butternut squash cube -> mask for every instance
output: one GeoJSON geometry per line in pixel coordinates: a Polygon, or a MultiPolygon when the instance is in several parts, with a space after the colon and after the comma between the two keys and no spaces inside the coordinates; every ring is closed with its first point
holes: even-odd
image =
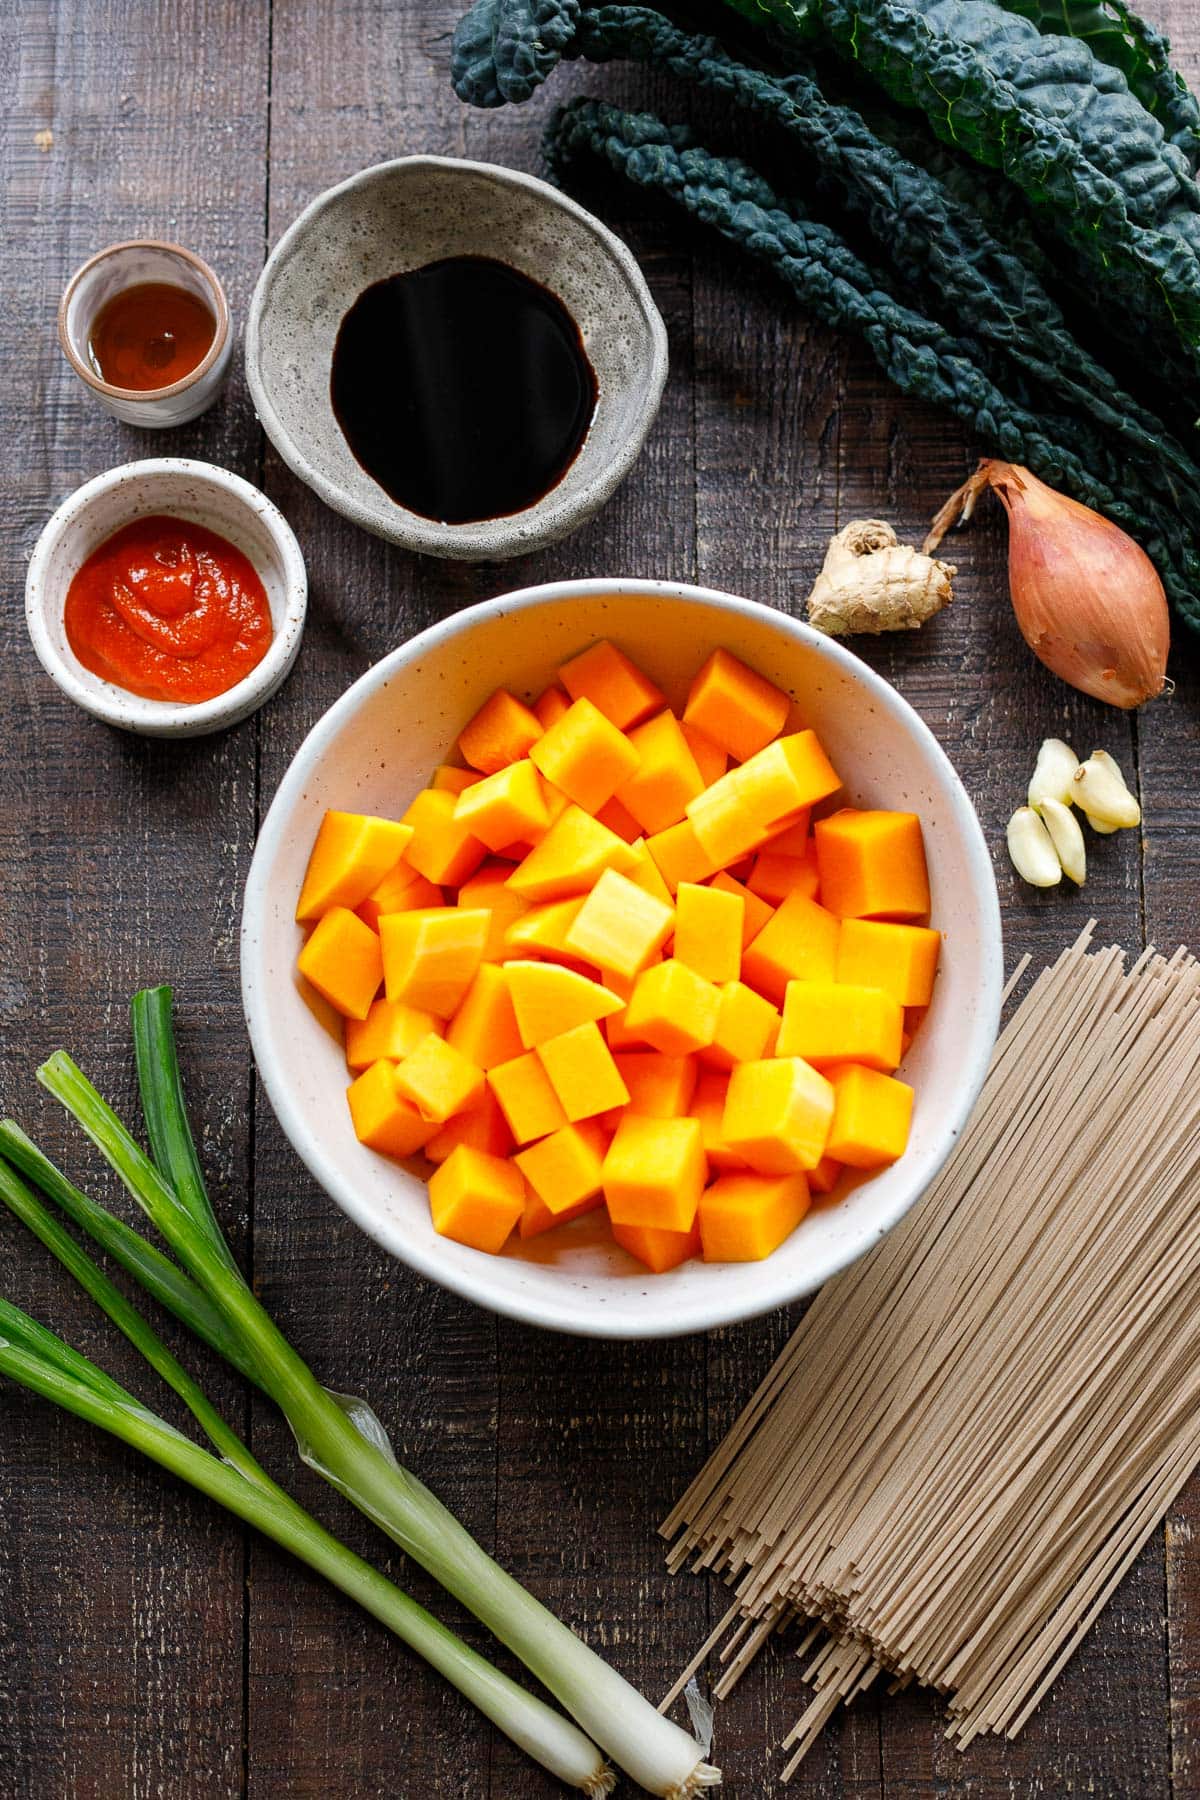
{"type": "Polygon", "coordinates": [[[691,683],[683,716],[685,721],[738,761],[742,763],[776,737],[786,723],[790,703],[787,695],[722,647],[713,652],[691,683]]]}
{"type": "Polygon", "coordinates": [[[531,749],[531,759],[545,778],[587,812],[595,815],[639,768],[639,754],[631,741],[587,697],[580,697],[531,749]]]}
{"type": "Polygon", "coordinates": [[[715,1169],[746,1169],[745,1159],[730,1149],[723,1136],[723,1120],[729,1080],[729,1075],[701,1066],[689,1113],[701,1124],[703,1145],[708,1163],[715,1169]]]}
{"type": "Polygon", "coordinates": [[[735,767],[688,803],[687,820],[709,865],[709,872],[726,868],[757,848],[769,831],[771,822],[764,822],[750,807],[741,781],[742,770],[735,767]]]}
{"type": "Polygon", "coordinates": [[[598,983],[574,971],[552,963],[515,960],[503,965],[521,1039],[529,1050],[579,1025],[603,1019],[622,1009],[620,999],[598,983]]]}
{"type": "Polygon", "coordinates": [[[708,787],[726,772],[728,765],[728,753],[688,721],[686,715],[681,721],[681,730],[696,763],[703,785],[708,787]]]}
{"type": "Polygon", "coordinates": [[[700,1125],[694,1118],[647,1119],[628,1111],[621,1121],[603,1162],[603,1187],[610,1218],[616,1224],[642,1226],[684,1233],[692,1228],[708,1173],[700,1125]]]}
{"type": "Polygon", "coordinates": [[[781,1057],[801,1057],[816,1066],[841,1062],[858,1062],[883,1072],[895,1070],[900,1061],[904,1011],[897,1001],[882,990],[824,981],[793,980],[788,983],[777,1047],[781,1057]]]}
{"type": "Polygon", "coordinates": [[[514,1139],[493,1092],[486,1087],[479,1099],[468,1109],[451,1117],[424,1146],[424,1154],[431,1163],[443,1163],[460,1143],[499,1157],[508,1156],[514,1147],[514,1139]]]}
{"type": "Polygon", "coordinates": [[[532,710],[545,731],[558,721],[569,709],[571,702],[563,689],[556,684],[551,684],[542,693],[533,704],[532,710]]]}
{"type": "Polygon", "coordinates": [[[659,954],[676,926],[675,912],[669,903],[655,897],[614,869],[605,870],[581,905],[563,940],[567,950],[601,969],[633,978],[659,954]]]}
{"type": "Polygon", "coordinates": [[[477,973],[489,935],[490,913],[484,909],[441,907],[383,915],[378,924],[387,997],[431,1012],[440,1018],[449,1018],[457,1009],[477,973]]]}
{"type": "Polygon", "coordinates": [[[456,797],[453,820],[494,852],[518,842],[535,842],[548,831],[550,820],[543,794],[543,784],[532,760],[524,758],[473,784],[456,797]]]}
{"type": "Polygon", "coordinates": [[[640,669],[612,643],[602,639],[558,669],[559,679],[573,700],[586,696],[619,730],[626,731],[666,705],[664,696],[640,669]]]}
{"type": "Polygon", "coordinates": [[[834,1191],[846,1166],[827,1153],[807,1175],[810,1195],[826,1195],[834,1191]]]}
{"type": "Polygon", "coordinates": [[[898,1159],[907,1147],[913,1107],[913,1090],[908,1085],[868,1067],[847,1063],[827,1071],[835,1096],[834,1115],[826,1152],[843,1164],[864,1169],[880,1167],[898,1159]]]}
{"type": "Polygon", "coordinates": [[[625,1010],[625,1027],[666,1056],[684,1056],[713,1043],[720,1011],[720,994],[714,985],[674,958],[643,971],[636,981],[625,1010]]]}
{"type": "Polygon", "coordinates": [[[446,1028],[446,1042],[480,1069],[487,1070],[522,1054],[524,1046],[521,1040],[505,969],[495,963],[483,962],[479,968],[471,985],[446,1028]]]}
{"type": "Polygon", "coordinates": [[[494,1254],[499,1252],[520,1217],[525,1203],[525,1185],[520,1170],[508,1159],[492,1156],[466,1145],[459,1145],[432,1175],[428,1184],[432,1219],[436,1231],[464,1245],[494,1254]]]}
{"type": "Polygon", "coordinates": [[[840,982],[883,989],[903,1006],[927,1006],[931,1000],[942,935],[934,929],[906,924],[847,918],[842,921],[835,977],[840,982]]]}
{"type": "Polygon", "coordinates": [[[788,982],[799,979],[833,981],[835,970],[840,928],[837,917],[801,892],[794,892],[786,898],[742,955],[742,979],[776,1005],[782,1005],[788,982]]]}
{"type": "Polygon", "coordinates": [[[599,1193],[574,1207],[564,1209],[558,1213],[553,1212],[539,1196],[532,1192],[528,1192],[525,1207],[518,1225],[519,1236],[524,1240],[539,1236],[550,1230],[603,1207],[603,1194],[599,1193]]]}
{"type": "Polygon", "coordinates": [[[713,983],[736,982],[740,974],[745,907],[740,895],[720,889],[681,882],[677,891],[673,953],[676,959],[713,983]]]}
{"type": "Polygon", "coordinates": [[[743,951],[761,931],[773,915],[773,907],[726,871],[721,871],[712,877],[709,885],[715,890],[738,895],[743,900],[743,915],[742,945],[743,951]]]}
{"type": "Polygon", "coordinates": [[[321,822],[308,863],[295,914],[300,923],[315,920],[334,905],[354,910],[397,863],[412,840],[413,832],[408,825],[368,815],[328,811],[321,822]]]}
{"type": "Polygon", "coordinates": [[[685,1116],[690,1110],[699,1072],[695,1056],[669,1057],[655,1051],[616,1053],[614,1061],[627,1090],[632,1111],[642,1116],[663,1118],[685,1116]]]}
{"type": "Polygon", "coordinates": [[[653,1272],[660,1274],[666,1272],[698,1254],[700,1250],[700,1237],[698,1224],[694,1224],[690,1230],[681,1232],[661,1230],[650,1227],[612,1222],[611,1230],[614,1240],[653,1272]]]}
{"type": "Polygon", "coordinates": [[[395,1063],[381,1059],[370,1066],[348,1088],[347,1097],[356,1136],[367,1148],[396,1157],[406,1157],[416,1154],[438,1130],[436,1123],[424,1119],[412,1104],[398,1093],[395,1082],[395,1063]]]}
{"type": "Polygon", "coordinates": [[[627,872],[637,863],[625,841],[573,803],[569,803],[541,840],[518,865],[509,878],[511,888],[532,902],[545,902],[582,895],[592,887],[607,867],[627,872]]]}
{"type": "Polygon", "coordinates": [[[889,918],[909,922],[926,917],[930,910],[930,891],[920,823],[917,814],[897,811],[862,811],[844,809],[814,824],[814,836],[823,904],[843,918],[889,918]]]}
{"type": "Polygon", "coordinates": [[[475,872],[487,854],[486,846],[454,817],[459,797],[446,790],[425,789],[416,796],[404,815],[405,822],[413,828],[413,836],[405,853],[405,861],[434,884],[456,886],[475,872]]]}
{"type": "Polygon", "coordinates": [[[532,746],[542,734],[543,727],[536,715],[512,694],[502,689],[493,693],[471,720],[459,737],[458,747],[465,761],[473,768],[484,774],[491,774],[527,756],[532,746]]]}
{"type": "Polygon", "coordinates": [[[436,769],[429,784],[432,789],[448,791],[456,796],[469,787],[484,778],[476,771],[446,764],[442,764],[436,769]]]}
{"type": "Polygon", "coordinates": [[[701,1197],[698,1215],[703,1257],[708,1262],[761,1260],[772,1253],[789,1236],[807,1212],[810,1202],[808,1183],[804,1174],[765,1175],[752,1172],[723,1174],[701,1197]]]}
{"type": "Polygon", "coordinates": [[[567,950],[566,937],[583,904],[583,897],[531,906],[523,901],[524,911],[506,927],[504,940],[505,957],[523,959],[540,958],[572,964],[580,960],[567,950]]]}
{"type": "Polygon", "coordinates": [[[383,973],[379,936],[352,911],[345,907],[335,906],[326,911],[311,932],[298,957],[298,970],[338,1012],[351,1019],[365,1019],[378,989],[383,973]]]}
{"type": "Polygon", "coordinates": [[[637,860],[634,868],[629,871],[627,879],[666,906],[672,907],[672,894],[649,850],[645,838],[638,836],[630,842],[631,851],[637,860]]]}
{"type": "Polygon", "coordinates": [[[660,832],[683,819],[688,802],[703,792],[704,781],[676,717],[666,710],[630,731],[628,740],[635,749],[640,765],[617,790],[617,798],[647,834],[660,832]]]}
{"type": "Polygon", "coordinates": [[[536,1054],[531,1051],[489,1070],[487,1079],[516,1143],[522,1145],[549,1134],[567,1123],[564,1111],[536,1054]]]}
{"type": "Polygon", "coordinates": [[[438,1124],[467,1109],[479,1099],[485,1088],[484,1072],[436,1033],[429,1033],[411,1053],[395,1067],[396,1091],[415,1106],[422,1117],[438,1124]]]}
{"type": "Polygon", "coordinates": [[[431,882],[402,859],[356,908],[358,916],[377,932],[379,918],[385,913],[441,907],[444,899],[441,887],[431,882]]]}
{"type": "Polygon", "coordinates": [[[762,1060],[774,1054],[780,1021],[780,1013],[768,1000],[740,981],[730,981],[720,986],[720,1008],[713,1042],[699,1052],[701,1062],[707,1066],[728,1071],[737,1063],[762,1060]]]}
{"type": "Polygon", "coordinates": [[[503,961],[508,952],[504,937],[508,928],[528,910],[528,902],[508,887],[509,865],[496,858],[490,858],[483,863],[477,871],[458,887],[455,903],[461,908],[488,910],[492,915],[483,960],[490,963],[503,961]]]}
{"type": "Polygon", "coordinates": [[[812,848],[810,833],[811,807],[804,807],[795,818],[794,822],[773,833],[763,844],[761,853],[800,857],[806,855],[812,848]]]}
{"type": "Polygon", "coordinates": [[[798,892],[811,899],[817,899],[819,891],[819,878],[814,846],[810,842],[803,855],[797,856],[768,849],[761,851],[756,857],[747,884],[751,892],[774,905],[781,904],[791,893],[798,892]]]}
{"type": "Polygon", "coordinates": [[[642,829],[638,822],[614,795],[595,814],[597,820],[611,830],[625,842],[631,845],[642,836],[642,829]]]}
{"type": "Polygon", "coordinates": [[[689,820],[685,819],[646,840],[646,848],[658,869],[669,892],[674,895],[681,881],[701,882],[715,873],[718,865],[704,851],[689,820]]]}
{"type": "Polygon", "coordinates": [[[597,1024],[590,1021],[542,1042],[537,1047],[537,1053],[569,1122],[576,1123],[628,1103],[630,1095],[597,1024]]]}
{"type": "Polygon", "coordinates": [[[607,1135],[595,1120],[588,1120],[580,1124],[568,1123],[516,1155],[513,1159],[536,1196],[550,1212],[559,1218],[600,1197],[607,1135]]]}
{"type": "Polygon", "coordinates": [[[829,1080],[797,1056],[738,1064],[730,1075],[721,1129],[725,1144],[761,1174],[786,1174],[806,1171],[816,1166],[825,1152],[834,1109],[834,1092],[829,1080]]]}
{"type": "Polygon", "coordinates": [[[841,782],[812,731],[806,730],[777,740],[739,767],[731,770],[687,806],[688,816],[703,847],[718,867],[727,867],[778,834],[782,827],[797,824],[804,810],[838,789],[841,782]]]}
{"type": "Polygon", "coordinates": [[[412,1007],[403,1002],[393,1002],[382,996],[374,1000],[363,1020],[347,1019],[345,1027],[345,1049],[348,1066],[355,1070],[365,1069],[380,1058],[397,1061],[410,1054],[428,1033],[441,1031],[443,1023],[429,1011],[412,1007]]]}

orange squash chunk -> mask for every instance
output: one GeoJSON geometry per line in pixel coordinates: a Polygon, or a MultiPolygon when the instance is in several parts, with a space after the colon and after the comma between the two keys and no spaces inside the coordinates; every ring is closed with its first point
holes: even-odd
{"type": "Polygon", "coordinates": [[[475,872],[487,854],[486,846],[454,816],[459,797],[446,790],[425,789],[416,796],[404,815],[405,822],[413,828],[413,836],[405,853],[405,861],[434,884],[456,886],[475,872]]]}
{"type": "Polygon", "coordinates": [[[742,763],[780,734],[787,720],[790,702],[787,695],[722,647],[713,652],[691,683],[683,720],[742,763]]]}
{"type": "Polygon", "coordinates": [[[716,986],[673,958],[644,971],[636,981],[625,1010],[625,1027],[666,1056],[685,1056],[713,1042],[720,1012],[720,996],[716,986]]]}
{"type": "Polygon", "coordinates": [[[532,1238],[603,1207],[603,1194],[599,1193],[573,1207],[566,1208],[556,1213],[535,1193],[531,1191],[527,1193],[526,1205],[518,1225],[519,1236],[524,1240],[532,1238]]]}
{"type": "Polygon", "coordinates": [[[410,826],[377,817],[329,810],[322,820],[308,863],[295,914],[300,923],[315,920],[334,905],[354,910],[403,856],[414,834],[410,826]]]}
{"type": "Polygon", "coordinates": [[[501,962],[507,954],[505,935],[509,927],[527,911],[528,903],[507,886],[512,867],[498,859],[489,859],[457,889],[456,903],[460,908],[489,910],[491,919],[484,955],[485,962],[501,962]]]}
{"type": "Polygon", "coordinates": [[[408,1003],[445,1019],[456,1011],[479,968],[490,929],[490,913],[483,909],[444,907],[382,915],[378,925],[387,998],[408,1003]]]}
{"type": "Polygon", "coordinates": [[[381,997],[374,1000],[364,1020],[347,1019],[345,1027],[345,1047],[347,1063],[351,1069],[362,1070],[381,1058],[398,1061],[409,1054],[429,1032],[440,1032],[442,1024],[432,1013],[381,997]]]}
{"type": "Polygon", "coordinates": [[[533,704],[532,710],[546,732],[569,710],[571,702],[561,687],[556,684],[550,684],[542,693],[533,704]]]}
{"type": "Polygon", "coordinates": [[[803,1173],[776,1175],[732,1172],[720,1177],[701,1197],[698,1218],[704,1261],[759,1261],[772,1253],[789,1236],[807,1212],[810,1202],[808,1183],[803,1173]]]}
{"type": "Polygon", "coordinates": [[[703,847],[718,867],[727,867],[777,834],[782,826],[796,824],[803,810],[838,790],[841,782],[812,731],[806,730],[778,740],[723,777],[687,806],[688,816],[703,847]]]}
{"type": "Polygon", "coordinates": [[[514,1147],[514,1139],[493,1092],[486,1087],[480,1098],[468,1109],[450,1118],[424,1146],[424,1154],[431,1163],[442,1163],[461,1143],[499,1157],[508,1156],[514,1147]]]}
{"type": "Polygon", "coordinates": [[[845,918],[877,917],[913,921],[929,915],[930,893],[920,822],[917,814],[897,811],[860,811],[844,809],[813,825],[822,901],[833,912],[845,918]]]}
{"type": "Polygon", "coordinates": [[[621,1121],[603,1162],[603,1188],[611,1221],[617,1223],[678,1232],[691,1230],[708,1173],[700,1125],[694,1118],[647,1119],[628,1111],[621,1121]]]}
{"type": "Polygon", "coordinates": [[[723,890],[690,883],[680,883],[677,892],[673,954],[676,959],[713,983],[736,982],[740,976],[745,906],[740,895],[723,890]]]}
{"type": "Polygon", "coordinates": [[[655,834],[681,821],[688,803],[703,791],[704,781],[677,719],[667,710],[630,730],[628,741],[635,749],[640,765],[617,790],[617,797],[646,833],[655,834]]]}
{"type": "Polygon", "coordinates": [[[757,855],[747,883],[748,890],[776,906],[792,893],[798,892],[815,901],[819,892],[819,878],[814,847],[810,844],[801,856],[766,849],[757,855]]]}
{"type": "Polygon", "coordinates": [[[740,981],[731,981],[720,986],[720,1007],[715,1035],[711,1044],[700,1050],[700,1059],[707,1066],[728,1071],[737,1063],[761,1060],[774,1053],[780,1020],[780,1013],[770,1002],[740,981]]]}
{"type": "Polygon", "coordinates": [[[570,802],[544,836],[516,868],[509,879],[511,888],[532,902],[546,902],[585,894],[594,884],[604,870],[611,867],[626,873],[637,863],[627,843],[578,806],[570,802]]]}
{"type": "Polygon", "coordinates": [[[480,781],[482,777],[478,772],[446,764],[442,764],[435,770],[429,784],[431,788],[450,792],[456,796],[472,785],[480,781]]]}
{"type": "Polygon", "coordinates": [[[840,1162],[856,1168],[876,1168],[898,1160],[906,1148],[910,1130],[914,1095],[910,1086],[871,1068],[849,1063],[828,1070],[828,1077],[834,1089],[835,1103],[833,1120],[826,1153],[840,1162]]]}
{"type": "Polygon", "coordinates": [[[838,982],[882,988],[904,1007],[929,1005],[940,952],[941,933],[926,927],[897,923],[847,918],[842,921],[835,976],[838,982]]]}
{"type": "Polygon", "coordinates": [[[516,1143],[522,1145],[551,1133],[567,1123],[565,1114],[546,1073],[534,1052],[530,1051],[488,1071],[488,1083],[497,1100],[516,1143]]]}
{"type": "Polygon", "coordinates": [[[347,1098],[356,1136],[367,1147],[382,1153],[398,1157],[411,1156],[421,1149],[438,1130],[436,1123],[424,1119],[413,1105],[398,1093],[395,1082],[395,1064],[387,1060],[378,1060],[362,1073],[347,1089],[347,1098]]]}
{"type": "Polygon", "coordinates": [[[761,1174],[789,1174],[814,1168],[824,1154],[834,1111],[834,1094],[830,1081],[797,1056],[785,1056],[775,1059],[737,1065],[730,1075],[721,1130],[726,1145],[761,1174]]]}
{"type": "Polygon", "coordinates": [[[627,1104],[630,1095],[597,1024],[590,1021],[538,1044],[537,1053],[569,1121],[575,1123],[627,1104]]]}
{"type": "Polygon", "coordinates": [[[431,1176],[428,1189],[434,1230],[466,1246],[497,1254],[522,1215],[525,1202],[525,1184],[520,1171],[509,1159],[492,1156],[466,1145],[459,1145],[431,1176]]]}
{"type": "Polygon", "coordinates": [[[861,1063],[887,1073],[900,1063],[904,1012],[898,1002],[882,990],[824,981],[795,980],[788,983],[777,1047],[780,1057],[800,1057],[817,1066],[844,1061],[861,1063]]]}
{"type": "Polygon", "coordinates": [[[621,1000],[597,982],[554,963],[516,960],[503,965],[521,1039],[529,1050],[581,1024],[603,1019],[621,1009],[621,1000]]]}
{"type": "Polygon", "coordinates": [[[446,1028],[446,1042],[480,1069],[486,1070],[521,1055],[524,1048],[519,1033],[505,969],[494,963],[484,962],[479,968],[471,985],[446,1028]]]}
{"type": "Polygon", "coordinates": [[[587,697],[580,697],[531,749],[531,759],[544,777],[586,811],[595,815],[638,769],[640,757],[632,742],[587,697]]]}
{"type": "Polygon", "coordinates": [[[636,859],[636,866],[629,871],[627,879],[670,908],[673,903],[672,894],[647,846],[645,838],[637,835],[630,843],[631,851],[636,859]]]}
{"type": "Polygon", "coordinates": [[[420,874],[405,861],[400,861],[355,909],[364,922],[377,931],[379,918],[385,913],[439,907],[443,904],[443,890],[420,874]]]}
{"type": "Polygon", "coordinates": [[[710,786],[726,772],[728,765],[728,753],[694,727],[685,717],[681,722],[681,730],[697,766],[703,786],[710,786]]]}
{"type": "Polygon", "coordinates": [[[383,973],[379,936],[352,911],[340,906],[329,909],[313,929],[298,957],[298,970],[335,1009],[350,1019],[365,1019],[378,989],[383,973]]]}
{"type": "Polygon", "coordinates": [[[759,934],[772,916],[773,907],[726,871],[722,871],[713,876],[709,884],[714,890],[736,894],[742,899],[744,912],[742,938],[743,950],[759,934]]]}
{"type": "Polygon", "coordinates": [[[598,821],[612,831],[624,841],[631,845],[642,837],[642,829],[638,822],[614,795],[595,814],[598,821]]]}
{"type": "Polygon", "coordinates": [[[666,701],[660,691],[628,657],[608,641],[600,641],[559,668],[559,678],[573,700],[586,696],[619,730],[626,731],[663,707],[666,701]]]}
{"type": "Polygon", "coordinates": [[[807,1175],[810,1194],[827,1195],[835,1189],[846,1166],[827,1153],[807,1175]]]}
{"type": "Polygon", "coordinates": [[[840,930],[838,919],[818,903],[796,891],[787,897],[742,955],[742,979],[774,1003],[782,1004],[788,982],[798,979],[833,981],[840,930]]]}
{"type": "Polygon", "coordinates": [[[608,1137],[596,1121],[590,1120],[579,1124],[569,1123],[517,1154],[513,1159],[536,1196],[550,1212],[560,1218],[567,1213],[573,1213],[601,1195],[602,1170],[608,1137]]]}
{"type": "Polygon", "coordinates": [[[430,1032],[411,1053],[395,1067],[396,1091],[415,1106],[422,1117],[440,1124],[474,1104],[486,1090],[484,1072],[438,1034],[430,1032]]]}
{"type": "Polygon", "coordinates": [[[689,820],[685,819],[646,839],[646,848],[656,865],[669,892],[674,895],[681,881],[702,882],[715,873],[718,866],[703,849],[689,820]]]}
{"type": "Polygon", "coordinates": [[[689,1113],[701,1124],[703,1144],[707,1160],[713,1169],[743,1169],[748,1166],[743,1158],[730,1149],[723,1136],[723,1119],[729,1079],[728,1074],[702,1067],[699,1074],[689,1113]]]}
{"type": "Polygon", "coordinates": [[[550,822],[540,777],[533,761],[526,757],[473,784],[456,797],[453,820],[494,852],[518,842],[535,841],[545,834],[550,822]]]}
{"type": "Polygon", "coordinates": [[[655,1273],[664,1273],[699,1254],[701,1245],[698,1223],[688,1231],[668,1231],[637,1225],[611,1222],[611,1233],[616,1242],[655,1273]]]}
{"type": "Polygon", "coordinates": [[[616,1053],[614,1061],[628,1092],[628,1102],[633,1112],[645,1117],[677,1117],[687,1115],[691,1106],[699,1071],[695,1056],[669,1057],[655,1051],[616,1053]]]}
{"type": "Polygon", "coordinates": [[[458,747],[465,761],[483,774],[491,774],[528,755],[532,746],[542,734],[542,724],[533,712],[509,692],[501,689],[492,694],[472,719],[459,737],[458,747]]]}
{"type": "Polygon", "coordinates": [[[579,909],[566,934],[564,942],[568,951],[604,970],[633,978],[659,954],[677,924],[674,909],[613,869],[605,870],[579,909]]]}
{"type": "Polygon", "coordinates": [[[581,896],[570,899],[532,906],[522,901],[524,911],[506,927],[504,937],[505,959],[543,958],[572,964],[579,960],[566,948],[566,937],[583,903],[581,896]]]}

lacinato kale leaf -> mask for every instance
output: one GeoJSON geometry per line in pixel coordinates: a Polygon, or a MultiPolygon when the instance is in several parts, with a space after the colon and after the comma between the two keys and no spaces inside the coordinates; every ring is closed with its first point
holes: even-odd
{"type": "Polygon", "coordinates": [[[477,0],[455,28],[452,50],[452,84],[459,99],[484,109],[526,101],[551,74],[574,31],[580,10],[580,0],[477,0]]]}

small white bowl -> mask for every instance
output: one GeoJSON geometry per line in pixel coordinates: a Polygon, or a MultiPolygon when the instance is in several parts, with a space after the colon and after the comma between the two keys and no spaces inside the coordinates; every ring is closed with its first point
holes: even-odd
{"type": "Polygon", "coordinates": [[[783,614],[719,592],[654,581],[591,580],[550,584],[497,598],[448,619],[387,656],[350,688],[313,729],[293,759],[265,819],[246,885],[241,946],[243,1001],[257,1065],[282,1128],[312,1173],[343,1210],[391,1252],[429,1278],[501,1314],[560,1331],[602,1337],[651,1338],[704,1330],[768,1311],[810,1292],[877,1242],[920,1196],[943,1164],[974,1103],[988,1064],[999,1016],[1003,969],[1000,918],[991,861],[977,818],[948,758],[915,712],[889,685],[843,647],[783,614]],[[294,967],[304,934],[293,919],[296,897],[319,821],[329,807],[397,815],[450,749],[464,722],[498,684],[532,698],[552,678],[558,662],[607,635],[641,663],[677,707],[697,666],[721,644],[793,693],[796,718],[816,727],[854,802],[917,811],[923,820],[933,895],[933,923],[945,934],[935,996],[903,1068],[916,1093],[912,1136],[903,1158],[809,1215],[775,1254],[761,1263],[686,1264],[668,1274],[652,1276],[609,1239],[599,1213],[491,1257],[440,1237],[433,1231],[420,1164],[404,1167],[364,1148],[354,1136],[344,1095],[348,1079],[340,1042],[328,1029],[294,967]]]}
{"type": "Polygon", "coordinates": [[[221,282],[206,262],[181,246],[158,240],[133,240],[111,245],[96,253],[73,274],[63,293],[58,310],[58,331],[61,348],[75,373],[106,410],[127,423],[144,428],[165,429],[193,420],[213,404],[226,381],[234,347],[229,308],[221,282]],[[145,390],[123,388],[104,380],[90,362],[89,340],[97,314],[109,299],[128,287],[151,282],[164,282],[184,289],[202,299],[215,317],[214,339],[202,360],[185,376],[167,386],[145,390]]]}
{"type": "Polygon", "coordinates": [[[299,649],[306,614],[307,578],[300,548],[286,519],[264,494],[236,474],[197,460],[160,457],[126,464],[99,475],[79,488],[55,511],[43,529],[31,557],[26,575],[26,619],[33,647],[44,669],[72,701],[107,724],[147,736],[188,737],[222,730],[246,718],[274,694],[289,674],[299,649]],[[250,560],[264,585],[271,611],[274,637],[263,659],[239,682],[215,698],[195,703],[166,702],[138,696],[92,673],[79,662],[67,639],[63,611],[70,582],[83,563],[102,542],[136,518],[162,513],[183,518],[225,537],[250,560]]]}

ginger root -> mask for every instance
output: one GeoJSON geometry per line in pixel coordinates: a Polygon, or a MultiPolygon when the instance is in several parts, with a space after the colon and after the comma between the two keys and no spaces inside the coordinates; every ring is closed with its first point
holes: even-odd
{"type": "Polygon", "coordinates": [[[894,529],[881,520],[853,520],[830,541],[823,566],[807,600],[809,622],[818,630],[834,636],[916,629],[950,602],[955,567],[898,542],[894,529]]]}

